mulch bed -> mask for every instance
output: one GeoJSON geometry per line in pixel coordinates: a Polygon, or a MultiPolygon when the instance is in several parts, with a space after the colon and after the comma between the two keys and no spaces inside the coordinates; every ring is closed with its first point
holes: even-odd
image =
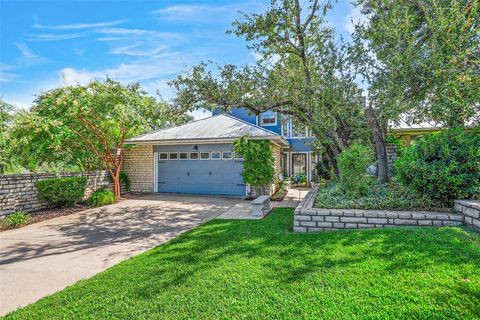
{"type": "MultiPolygon", "coordinates": [[[[89,209],[89,206],[85,204],[78,204],[73,207],[63,208],[57,208],[47,209],[29,213],[30,217],[29,221],[26,225],[32,224],[62,216],[73,214],[79,212],[89,209]]],[[[5,228],[0,223],[0,232],[12,229],[13,228],[5,228]]]]}

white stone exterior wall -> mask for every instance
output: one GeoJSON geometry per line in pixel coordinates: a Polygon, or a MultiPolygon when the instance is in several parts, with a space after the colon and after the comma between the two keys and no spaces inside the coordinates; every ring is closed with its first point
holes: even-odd
{"type": "Polygon", "coordinates": [[[147,193],[154,192],[154,160],[153,145],[138,145],[129,147],[124,150],[124,157],[122,171],[126,173],[129,177],[131,182],[131,186],[130,191],[134,193],[147,193]]]}

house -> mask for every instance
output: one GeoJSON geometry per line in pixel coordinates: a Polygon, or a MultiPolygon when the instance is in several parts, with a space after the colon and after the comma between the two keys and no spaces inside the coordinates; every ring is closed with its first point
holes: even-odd
{"type": "Polygon", "coordinates": [[[311,146],[313,140],[304,126],[294,124],[289,118],[270,111],[265,112],[256,117],[243,108],[233,108],[225,114],[218,109],[213,111],[212,117],[194,121],[179,126],[141,135],[128,140],[124,156],[123,171],[129,175],[131,182],[131,190],[135,192],[158,192],[213,195],[246,196],[249,192],[249,186],[245,184],[242,177],[243,159],[233,152],[233,142],[246,134],[250,139],[270,140],[275,160],[275,178],[281,178],[299,174],[305,174],[309,183],[312,179],[312,175],[316,158],[311,146]]]}

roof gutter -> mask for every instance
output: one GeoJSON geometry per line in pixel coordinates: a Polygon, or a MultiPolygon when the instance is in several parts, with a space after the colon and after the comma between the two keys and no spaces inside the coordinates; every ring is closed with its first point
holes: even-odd
{"type": "MultiPolygon", "coordinates": [[[[233,143],[238,138],[212,138],[210,139],[185,139],[163,140],[146,140],[142,141],[130,140],[125,141],[125,144],[132,145],[174,145],[197,144],[206,144],[210,143],[214,144],[227,143],[233,143]]],[[[290,145],[283,137],[279,136],[277,137],[249,137],[249,139],[254,140],[268,140],[272,141],[282,147],[288,148],[290,145]]]]}

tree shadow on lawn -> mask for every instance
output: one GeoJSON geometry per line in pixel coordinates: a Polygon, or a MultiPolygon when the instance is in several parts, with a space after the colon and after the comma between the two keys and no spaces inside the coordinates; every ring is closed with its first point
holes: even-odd
{"type": "Polygon", "coordinates": [[[429,268],[439,264],[452,266],[460,270],[468,264],[480,268],[480,250],[474,243],[462,242],[458,239],[468,240],[464,231],[458,228],[424,229],[414,228],[378,229],[373,230],[328,232],[312,234],[294,234],[288,231],[292,220],[291,212],[278,212],[263,220],[257,221],[212,221],[200,228],[194,229],[185,236],[171,241],[168,245],[159,247],[149,252],[150,264],[141,277],[147,281],[144,286],[142,281],[137,281],[136,294],[144,299],[148,299],[174,287],[185,285],[199,275],[228,264],[248,259],[263,276],[280,284],[289,285],[312,279],[319,273],[335,272],[342,269],[367,273],[371,262],[371,272],[376,272],[379,276],[400,274],[406,271],[413,273],[429,272],[429,268]],[[178,265],[174,277],[161,276],[169,272],[172,264],[178,265]]]}

